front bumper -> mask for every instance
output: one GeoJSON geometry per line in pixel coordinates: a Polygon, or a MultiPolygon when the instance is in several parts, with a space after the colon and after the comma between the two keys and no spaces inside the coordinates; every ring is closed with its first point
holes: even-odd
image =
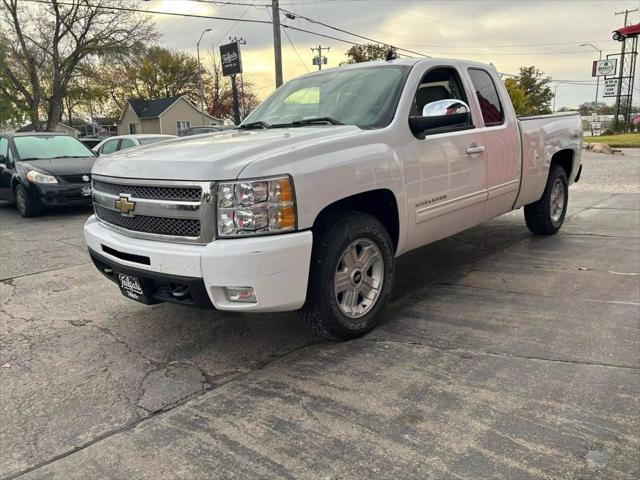
{"type": "MultiPolygon", "coordinates": [[[[130,274],[155,282],[150,290],[168,283],[184,284],[191,282],[195,291],[206,292],[210,305],[196,293],[193,297],[194,306],[212,307],[222,310],[265,312],[286,311],[299,309],[305,302],[311,255],[312,233],[308,231],[269,236],[234,239],[216,240],[206,245],[176,244],[130,237],[117,232],[92,216],[87,221],[84,228],[85,240],[94,260],[107,264],[114,270],[127,274],[126,269],[131,269],[130,274]],[[257,303],[231,302],[227,296],[223,287],[250,287],[254,289],[257,303]]],[[[158,301],[174,301],[159,288],[160,293],[154,299],[158,301]]]]}
{"type": "Polygon", "coordinates": [[[83,188],[91,187],[91,183],[76,184],[63,183],[59,184],[31,184],[32,188],[33,194],[44,206],[65,206],[88,205],[92,203],[92,195],[82,195],[83,188]]]}

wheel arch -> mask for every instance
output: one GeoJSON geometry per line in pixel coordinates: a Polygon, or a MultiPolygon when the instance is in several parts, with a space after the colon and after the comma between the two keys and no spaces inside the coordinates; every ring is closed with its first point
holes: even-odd
{"type": "Polygon", "coordinates": [[[563,149],[554,153],[551,158],[550,165],[557,165],[561,167],[565,171],[568,181],[570,180],[574,167],[575,153],[573,149],[563,149]]]}
{"type": "Polygon", "coordinates": [[[363,192],[342,198],[324,207],[317,215],[312,226],[312,230],[316,230],[322,222],[323,218],[329,215],[342,211],[357,211],[371,215],[380,221],[385,227],[391,238],[394,248],[394,253],[398,250],[400,238],[400,217],[396,195],[389,189],[381,188],[363,192]]]}

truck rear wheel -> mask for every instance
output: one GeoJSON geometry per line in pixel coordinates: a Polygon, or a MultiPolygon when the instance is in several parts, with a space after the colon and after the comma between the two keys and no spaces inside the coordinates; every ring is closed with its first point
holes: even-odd
{"type": "Polygon", "coordinates": [[[349,211],[325,217],[315,229],[307,300],[301,312],[301,316],[306,326],[317,335],[330,339],[348,340],[362,335],[372,329],[379,321],[392,289],[394,273],[394,251],[392,242],[386,228],[374,217],[363,213],[349,211]]]}
{"type": "Polygon", "coordinates": [[[558,165],[551,165],[550,171],[545,189],[542,197],[537,202],[524,206],[524,213],[527,226],[532,233],[539,235],[548,235],[556,233],[562,227],[566,213],[568,201],[568,182],[566,174],[563,168],[558,165]]]}

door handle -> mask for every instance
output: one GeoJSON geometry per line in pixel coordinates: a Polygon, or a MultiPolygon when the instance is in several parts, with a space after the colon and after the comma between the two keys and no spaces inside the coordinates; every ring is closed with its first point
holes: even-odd
{"type": "Polygon", "coordinates": [[[483,153],[485,151],[485,147],[480,145],[471,145],[466,149],[466,153],[469,154],[483,153]]]}

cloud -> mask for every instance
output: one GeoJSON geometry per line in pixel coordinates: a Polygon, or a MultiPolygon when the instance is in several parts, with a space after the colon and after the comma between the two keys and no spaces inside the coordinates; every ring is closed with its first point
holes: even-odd
{"type": "MultiPolygon", "coordinates": [[[[296,14],[318,19],[329,24],[392,44],[437,57],[462,58],[494,64],[499,71],[516,73],[521,65],[536,65],[555,79],[590,80],[591,64],[598,52],[577,45],[584,42],[593,43],[610,53],[619,50],[620,44],[611,40],[611,31],[620,26],[621,17],[612,14],[618,9],[638,7],[636,0],[617,0],[615,4],[607,2],[524,0],[475,0],[422,1],[337,0],[321,2],[282,2],[282,6],[296,14]]],[[[251,77],[259,88],[260,97],[267,96],[274,84],[274,67],[271,25],[226,22],[214,20],[165,18],[158,20],[159,30],[164,30],[162,44],[170,48],[194,52],[199,33],[205,28],[214,28],[215,32],[208,34],[203,42],[208,50],[217,48],[217,43],[226,41],[229,35],[244,36],[248,44],[242,49],[246,77],[251,77]]],[[[304,65],[311,70],[312,54],[308,48],[319,43],[332,48],[328,54],[329,66],[335,66],[345,59],[344,54],[350,45],[310,34],[286,30],[297,52],[290,46],[286,34],[282,34],[284,72],[285,80],[306,72],[304,65]]],[[[193,3],[213,14],[246,19],[269,20],[270,10],[262,7],[214,6],[179,0],[155,0],[146,4],[152,9],[168,8],[186,13],[193,3]]],[[[573,106],[592,99],[596,86],[560,87],[558,91],[558,106],[573,106]]],[[[283,19],[285,24],[359,42],[363,40],[298,19],[283,19]]],[[[637,14],[633,14],[631,21],[637,21],[637,14]]]]}

